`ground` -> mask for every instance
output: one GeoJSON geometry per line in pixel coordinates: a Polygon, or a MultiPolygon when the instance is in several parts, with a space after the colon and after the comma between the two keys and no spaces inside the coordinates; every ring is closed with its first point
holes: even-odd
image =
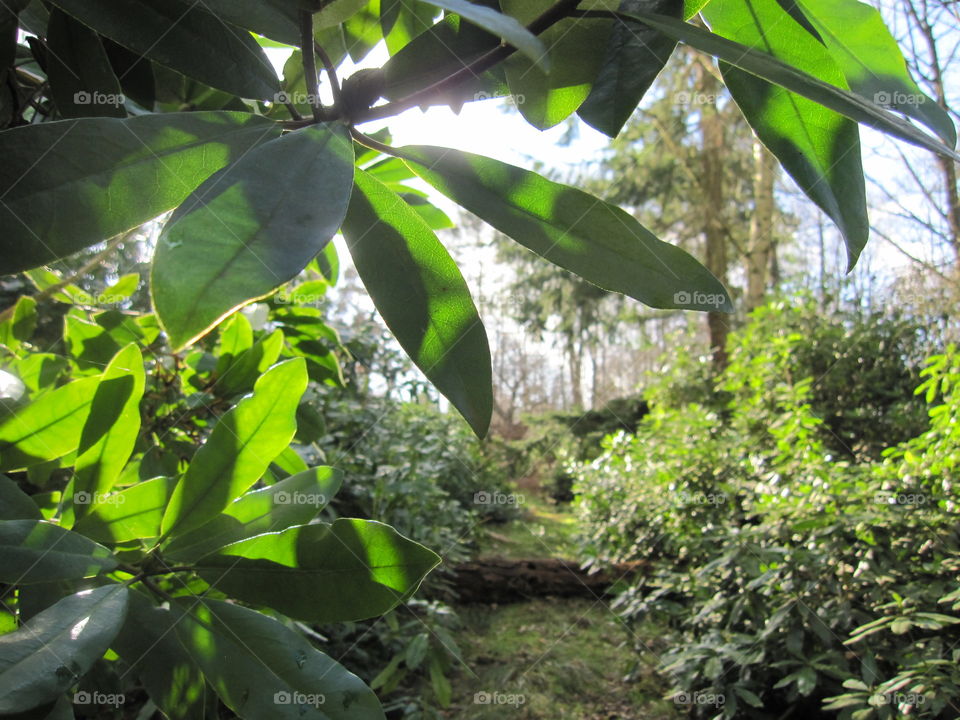
{"type": "MultiPolygon", "coordinates": [[[[610,609],[608,598],[541,598],[501,605],[470,604],[456,607],[464,626],[458,637],[464,662],[453,678],[453,704],[443,712],[443,717],[472,719],[513,718],[520,720],[671,720],[683,717],[671,701],[662,699],[667,689],[651,670],[653,657],[644,658],[633,651],[634,633],[641,632],[643,643],[656,643],[656,628],[627,628],[610,609]]],[[[513,522],[488,529],[478,555],[521,559],[550,557],[575,560],[574,518],[568,510],[549,505],[544,499],[529,495],[524,515],[513,522]]]]}

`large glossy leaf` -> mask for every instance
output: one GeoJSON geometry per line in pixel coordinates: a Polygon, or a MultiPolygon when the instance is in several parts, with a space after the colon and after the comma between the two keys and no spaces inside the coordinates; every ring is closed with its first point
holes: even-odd
{"type": "Polygon", "coordinates": [[[534,173],[482,156],[431,146],[407,146],[398,151],[421,177],[456,202],[513,239],[554,263],[605,289],[626,294],[653,307],[731,311],[732,304],[722,284],[694,258],[676,246],[660,241],[626,212],[577,189],[550,181],[534,173]]]}
{"type": "Polygon", "coordinates": [[[92,3],[87,0],[53,0],[57,6],[102,35],[139,54],[213,87],[241,97],[262,100],[272,99],[279,90],[279,83],[274,70],[259,44],[246,32],[225,22],[206,10],[204,3],[191,3],[184,0],[112,0],[108,3],[92,3]]]}
{"type": "MultiPolygon", "coordinates": [[[[613,24],[607,43],[604,59],[589,95],[578,111],[579,116],[588,124],[611,137],[617,136],[670,57],[676,45],[676,41],[638,22],[618,18],[613,24]]],[[[683,9],[683,0],[622,0],[620,8],[627,11],[639,8],[666,15],[681,17],[683,9]]]]}
{"type": "Polygon", "coordinates": [[[30,497],[20,489],[17,483],[3,475],[0,475],[0,520],[38,520],[42,517],[39,509],[30,497]]]}
{"type": "Polygon", "coordinates": [[[543,39],[537,37],[527,30],[515,17],[467,0],[419,0],[456,14],[465,20],[482,28],[492,34],[500,37],[504,44],[512,45],[546,73],[550,71],[549,53],[543,39]]]}
{"type": "Polygon", "coordinates": [[[687,23],[666,16],[633,12],[624,15],[640,20],[664,33],[743,70],[812,100],[855,120],[941,155],[960,161],[960,154],[901,118],[873,102],[845,89],[822,81],[772,56],[687,23]]]}
{"type": "Polygon", "coordinates": [[[341,518],[332,524],[323,523],[293,527],[281,532],[261,535],[230,545],[196,562],[201,577],[220,590],[245,601],[268,606],[295,618],[323,623],[365,619],[385,613],[410,596],[417,588],[425,575],[440,562],[440,558],[430,550],[402,536],[389,526],[373,521],[341,518]]]}
{"type": "Polygon", "coordinates": [[[124,622],[128,590],[122,585],[112,584],[104,587],[79,592],[68,596],[37,615],[15,632],[0,636],[0,714],[22,712],[42,705],[55,699],[78,681],[104,653],[124,622]]]}
{"type": "Polygon", "coordinates": [[[175,626],[178,615],[168,609],[157,607],[142,593],[134,591],[129,594],[129,607],[126,620],[110,647],[128,664],[130,676],[139,678],[150,698],[167,717],[179,720],[202,720],[215,716],[216,698],[206,683],[200,668],[178,641],[175,626]]]}
{"type": "Polygon", "coordinates": [[[850,89],[885,107],[899,111],[925,124],[952,148],[957,144],[957,133],[950,115],[932,99],[923,93],[911,77],[898,43],[891,34],[877,9],[856,0],[794,0],[819,34],[826,47],[843,72],[850,89]]]}
{"type": "Polygon", "coordinates": [[[233,604],[212,600],[180,599],[174,609],[182,614],[175,626],[178,637],[225,704],[238,715],[248,720],[384,720],[384,715],[375,694],[358,678],[329,657],[314,648],[306,638],[271,617],[233,604]]]}
{"type": "Polygon", "coordinates": [[[138,347],[132,343],[116,354],[103,373],[91,404],[90,411],[82,432],[72,480],[68,489],[67,498],[74,517],[80,518],[112,488],[132,453],[139,433],[141,422],[139,404],[144,392],[145,378],[142,356],[138,347]]]}
{"type": "Polygon", "coordinates": [[[108,549],[83,536],[47,522],[35,520],[2,520],[0,524],[0,549],[3,559],[0,569],[0,582],[12,584],[27,584],[49,582],[58,580],[90,577],[116,568],[117,562],[108,549]]]}
{"type": "Polygon", "coordinates": [[[298,5],[297,0],[203,0],[203,6],[218,17],[234,25],[248,29],[288,45],[299,45],[300,39],[297,15],[298,5]]]}
{"type": "MultiPolygon", "coordinates": [[[[604,61],[611,23],[604,20],[585,20],[581,18],[569,18],[552,25],[539,36],[548,49],[549,73],[536,66],[529,58],[514,54],[505,62],[506,78],[517,107],[524,118],[535,127],[542,130],[555,126],[578,109],[590,93],[594,81],[604,61]]],[[[554,5],[553,0],[502,0],[501,4],[505,11],[526,24],[554,5]]]]}
{"type": "Polygon", "coordinates": [[[254,146],[280,134],[272,122],[255,115],[227,112],[149,114],[124,120],[92,118],[30,125],[0,132],[0,155],[5,159],[0,174],[0,261],[0,274],[8,274],[47,263],[136,226],[176,206],[207,177],[254,146]]]}
{"type": "Polygon", "coordinates": [[[152,269],[151,288],[155,308],[175,348],[181,348],[204,334],[240,306],[268,294],[300,272],[327,244],[342,222],[350,196],[353,173],[353,144],[344,125],[313,125],[266,143],[206,181],[177,209],[161,233],[152,269]]]}
{"type": "Polygon", "coordinates": [[[99,378],[84,378],[40,395],[37,399],[0,423],[0,470],[10,470],[23,468],[42,462],[58,458],[76,449],[95,393],[99,382],[99,378]]]}
{"type": "MultiPolygon", "coordinates": [[[[801,188],[839,227],[846,243],[849,267],[854,265],[869,236],[864,175],[860,154],[859,128],[853,121],[813,101],[783,89],[738,68],[722,62],[721,69],[725,83],[757,135],[801,188]]],[[[828,51],[781,7],[777,0],[714,0],[701,12],[715,33],[770,54],[825,82],[841,87],[845,86],[844,77],[828,51]]]]}
{"type": "Polygon", "coordinates": [[[491,360],[485,331],[465,283],[455,263],[422,218],[396,194],[370,175],[358,169],[356,176],[356,188],[342,229],[358,273],[384,320],[408,354],[431,381],[457,408],[480,437],[486,435],[492,411],[491,360]]]}
{"type": "Polygon", "coordinates": [[[256,384],[253,395],[243,399],[220,419],[207,440],[196,453],[174,492],[163,518],[162,533],[167,536],[176,531],[177,535],[200,526],[217,515],[261,477],[273,459],[288,446],[296,431],[295,411],[308,382],[303,359],[293,359],[277,365],[262,376],[256,384]]]}
{"type": "Polygon", "coordinates": [[[62,11],[55,9],[51,12],[47,33],[47,43],[49,51],[47,59],[47,70],[51,93],[61,116],[67,118],[92,116],[125,117],[124,100],[119,83],[98,35],[62,11]]]}
{"type": "Polygon", "coordinates": [[[151,538],[159,535],[163,515],[176,483],[173,478],[157,477],[136,484],[119,492],[104,496],[73,525],[75,531],[100,542],[117,543],[143,538],[151,538]]]}
{"type": "Polygon", "coordinates": [[[296,474],[268,487],[246,493],[228,506],[221,514],[205,524],[171,541],[164,549],[164,556],[176,560],[193,560],[229,544],[264,533],[277,532],[292,526],[308,523],[318,515],[339,489],[342,481],[342,472],[329,467],[316,467],[296,474]]]}

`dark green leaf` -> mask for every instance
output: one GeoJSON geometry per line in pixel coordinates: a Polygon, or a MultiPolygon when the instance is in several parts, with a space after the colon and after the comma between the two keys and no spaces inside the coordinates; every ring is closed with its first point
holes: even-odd
{"type": "Polygon", "coordinates": [[[139,678],[151,699],[167,717],[183,720],[202,720],[214,714],[216,699],[207,685],[200,669],[177,639],[175,628],[177,616],[168,609],[157,607],[145,595],[132,591],[129,596],[129,608],[126,621],[110,646],[127,664],[132,675],[139,678]]]}
{"type": "Polygon", "coordinates": [[[0,274],[7,274],[42,265],[141,224],[178,205],[205,178],[258,144],[278,135],[280,131],[267,119],[244,113],[200,112],[147,115],[123,120],[100,118],[61,121],[15,128],[0,132],[0,155],[5,159],[0,180],[0,224],[4,229],[0,242],[0,274]]]}
{"type": "Polygon", "coordinates": [[[350,196],[353,171],[353,144],[344,125],[314,125],[264,144],[206,181],[177,209],[161,233],[152,269],[151,288],[156,311],[175,348],[182,348],[197,339],[238,308],[269,293],[298,274],[327,244],[342,222],[350,196]]]}
{"type": "MultiPolygon", "coordinates": [[[[609,21],[569,18],[554,24],[539,36],[548,49],[550,71],[546,72],[525,57],[514,54],[505,63],[507,81],[517,107],[525,119],[534,126],[542,130],[555,126],[579,108],[589,95],[594,81],[604,61],[610,29],[609,21]]],[[[504,10],[526,24],[554,5],[553,0],[502,0],[504,10]]]]}
{"type": "Polygon", "coordinates": [[[0,470],[18,469],[63,456],[77,448],[93,397],[99,382],[99,378],[84,378],[40,395],[35,400],[12,416],[0,422],[0,470]]]}
{"type": "Polygon", "coordinates": [[[258,43],[246,32],[225,22],[204,9],[205,5],[177,0],[113,0],[108,4],[92,3],[87,0],[54,0],[54,4],[90,28],[135,52],[206,84],[240,97],[265,100],[270,99],[279,91],[279,85],[275,71],[258,43]]]}
{"type": "Polygon", "coordinates": [[[407,146],[399,151],[421,177],[456,202],[513,239],[554,263],[605,289],[625,294],[653,307],[731,311],[732,304],[723,286],[696,260],[682,249],[659,240],[623,210],[576,189],[550,181],[534,173],[482,156],[431,146],[407,146]]]}
{"type": "MultiPolygon", "coordinates": [[[[611,137],[617,136],[672,54],[677,41],[635,21],[616,19],[611,29],[604,59],[589,95],[578,111],[579,116],[588,124],[611,137]]],[[[683,0],[622,0],[620,8],[626,11],[639,7],[665,15],[681,16],[683,8],[683,0]]]]}
{"type": "Polygon", "coordinates": [[[234,25],[245,28],[288,45],[299,45],[300,39],[297,15],[298,7],[295,0],[203,0],[204,7],[218,17],[234,25]]]}
{"type": "Polygon", "coordinates": [[[315,649],[306,638],[266,615],[229,603],[211,600],[180,599],[175,606],[182,616],[175,626],[177,636],[223,701],[230,709],[249,720],[384,720],[385,716],[375,695],[362,681],[326,655],[315,649]]]}
{"type": "Polygon", "coordinates": [[[852,119],[944,156],[960,161],[960,154],[899,117],[857,94],[822,81],[772,56],[676,19],[660,15],[631,12],[628,16],[640,20],[664,33],[743,70],[825,106],[852,119]]]}
{"type": "Polygon", "coordinates": [[[39,509],[30,497],[20,489],[19,485],[4,475],[0,475],[0,520],[38,520],[42,517],[39,509]]]}
{"type": "Polygon", "coordinates": [[[41,520],[0,520],[0,549],[4,560],[0,568],[0,582],[11,584],[27,584],[49,582],[57,580],[90,577],[116,568],[117,562],[108,549],[87,538],[58,526],[41,520]]]}
{"type": "Polygon", "coordinates": [[[480,437],[486,435],[492,411],[491,363],[485,330],[457,266],[425,222],[398,196],[369,174],[357,170],[356,187],[342,230],[358,273],[385,322],[414,362],[440,391],[454,404],[480,437]]]}
{"type": "Polygon", "coordinates": [[[119,83],[98,35],[62,11],[55,9],[51,13],[48,28],[47,42],[49,50],[48,75],[51,93],[60,115],[65,118],[71,118],[91,116],[125,117],[124,100],[119,83]]]}
{"type": "Polygon", "coordinates": [[[339,489],[342,481],[342,473],[330,467],[316,467],[287,478],[271,486],[247,493],[230,504],[221,514],[205,524],[171,541],[164,549],[165,557],[181,560],[193,560],[235,542],[261,534],[278,532],[292,526],[306,524],[317,516],[339,489]]]}
{"type": "MultiPolygon", "coordinates": [[[[813,101],[790,92],[723,62],[721,68],[725,83],[752,128],[801,188],[839,226],[847,247],[849,267],[853,267],[869,236],[865,184],[860,154],[859,127],[849,119],[813,101]]],[[[717,34],[767,53],[825,82],[841,87],[845,85],[844,77],[826,49],[786,13],[776,0],[714,0],[702,13],[717,34]]]]}
{"type": "Polygon", "coordinates": [[[273,459],[288,446],[296,431],[295,412],[308,381],[303,359],[294,359],[277,365],[262,376],[256,384],[253,395],[243,399],[222,417],[205,443],[195,454],[186,473],[177,485],[163,518],[162,533],[166,537],[175,531],[178,535],[201,525],[219,514],[235,499],[261,477],[273,459]]]}
{"type": "Polygon", "coordinates": [[[413,594],[426,574],[440,562],[440,558],[430,550],[398,534],[393,528],[374,521],[341,518],[332,524],[313,524],[289,528],[279,533],[261,535],[229,545],[197,562],[201,577],[224,592],[245,601],[268,606],[292,617],[322,623],[359,620],[384,614],[413,594]]]}
{"type": "Polygon", "coordinates": [[[847,82],[852,90],[884,107],[897,110],[923,123],[937,134],[949,147],[956,147],[957,133],[950,115],[932,99],[923,93],[911,77],[897,42],[891,34],[877,9],[855,0],[794,0],[820,35],[826,47],[843,72],[847,82]]]}
{"type": "MultiPolygon", "coordinates": [[[[550,72],[549,55],[544,40],[532,34],[514,17],[497,11],[491,8],[465,0],[419,0],[457,14],[465,20],[478,26],[501,39],[506,45],[511,45],[525,55],[545,72],[550,72]]],[[[507,5],[508,13],[511,8],[507,5]]]]}
{"type": "Polygon", "coordinates": [[[18,299],[13,311],[12,316],[0,323],[0,344],[14,351],[20,347],[21,343],[30,340],[35,330],[38,318],[36,310],[37,303],[31,296],[23,296],[18,299]]]}
{"type": "Polygon", "coordinates": [[[105,652],[122,625],[126,614],[128,592],[126,587],[115,583],[107,586],[72,594],[31,619],[18,631],[0,636],[0,714],[22,712],[54,700],[77,682],[105,652]]]}

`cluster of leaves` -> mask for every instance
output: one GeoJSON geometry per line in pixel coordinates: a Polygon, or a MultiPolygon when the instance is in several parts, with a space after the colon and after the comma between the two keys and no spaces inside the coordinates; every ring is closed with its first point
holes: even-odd
{"type": "Polygon", "coordinates": [[[413,360],[481,436],[488,429],[492,405],[490,360],[485,331],[459,270],[432,230],[444,217],[405,181],[415,176],[534,252],[600,287],[660,308],[731,310],[729,296],[714,276],[684,251],[661,241],[620,208],[534,173],[482,156],[431,146],[390,148],[385,130],[369,136],[356,128],[412,108],[512,94],[525,120],[544,130],[573,115],[616,137],[680,41],[719,59],[723,80],[751,127],[813,201],[837,223],[854,264],[869,232],[857,123],[864,123],[954,159],[957,133],[945,111],[919,91],[878,12],[853,0],[804,0],[786,6],[776,0],[501,0],[419,0],[411,5],[377,0],[276,0],[270,3],[218,0],[201,6],[169,0],[159,9],[142,0],[107,7],[70,0],[16,0],[2,24],[2,74],[0,151],[7,159],[0,179],[3,273],[29,269],[80,250],[172,210],[152,260],[150,292],[160,323],[176,351],[197,341],[238,308],[268,294],[297,275],[342,229],[360,276],[386,322],[413,360]],[[358,63],[382,40],[391,56],[383,68],[364,68],[340,83],[336,70],[347,57],[358,63]],[[280,81],[263,48],[291,50],[280,81]],[[319,100],[318,57],[328,74],[332,105],[319,100]],[[934,132],[931,136],[895,113],[902,113],[934,132]],[[698,14],[711,30],[687,21],[698,14]]]}
{"type": "MultiPolygon", "coordinates": [[[[26,295],[0,327],[4,370],[0,447],[0,541],[3,553],[4,613],[0,649],[0,714],[32,712],[35,717],[61,717],[70,711],[69,691],[140,699],[174,718],[211,717],[219,702],[243,717],[384,718],[380,704],[370,687],[311,642],[306,625],[351,622],[379,616],[406,601],[440,557],[381,522],[342,517],[327,508],[345,478],[342,470],[306,463],[323,432],[308,395],[339,384],[338,338],[315,307],[284,304],[270,312],[265,328],[255,331],[245,315],[236,315],[184,357],[166,352],[155,316],[115,308],[104,311],[79,304],[78,288],[59,282],[52,299],[67,306],[62,339],[50,349],[33,344],[38,303],[26,295]]],[[[307,284],[291,290],[292,297],[324,292],[328,281],[318,271],[307,284]]],[[[112,287],[115,298],[137,289],[136,278],[123,278],[112,287]]],[[[51,273],[36,273],[37,283],[52,282],[51,273]]]]}
{"type": "MultiPolygon", "coordinates": [[[[849,451],[836,456],[830,447],[838,440],[817,410],[818,381],[800,361],[818,357],[817,345],[834,337],[844,323],[820,320],[821,330],[815,331],[816,308],[794,309],[773,305],[758,310],[751,324],[731,338],[729,367],[714,381],[724,407],[690,401],[690,388],[703,381],[694,361],[651,393],[651,412],[636,435],[618,434],[605,439],[605,452],[595,461],[575,468],[585,540],[596,564],[645,559],[650,570],[617,598],[627,618],[662,621],[668,628],[669,650],[659,656],[660,668],[696,717],[780,717],[785,710],[810,714],[831,710],[850,720],[901,716],[954,717],[960,697],[957,585],[960,555],[957,531],[957,491],[952,479],[960,449],[955,419],[960,408],[960,354],[955,348],[931,358],[918,381],[918,395],[928,403],[929,423],[916,436],[885,450],[881,459],[849,451]],[[788,330],[798,324],[813,331],[806,335],[788,330]]],[[[874,357],[832,370],[831,386],[866,388],[863,406],[876,409],[889,388],[858,385],[857,368],[905,362],[878,342],[902,331],[902,320],[893,318],[874,324],[874,357]]],[[[911,407],[893,402],[875,416],[886,428],[913,427],[911,407]]],[[[875,441],[874,428],[865,425],[857,441],[865,446],[875,441]]],[[[846,404],[861,405],[861,398],[843,394],[846,404]]]]}

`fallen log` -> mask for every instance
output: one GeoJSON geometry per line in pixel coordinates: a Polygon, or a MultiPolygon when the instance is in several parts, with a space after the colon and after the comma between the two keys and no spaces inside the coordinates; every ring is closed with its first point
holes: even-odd
{"type": "Polygon", "coordinates": [[[624,563],[602,571],[591,573],[581,569],[575,561],[552,558],[519,559],[495,557],[483,557],[455,566],[453,576],[453,586],[459,603],[513,603],[548,596],[598,598],[608,594],[613,584],[621,579],[627,579],[641,568],[642,563],[624,563]]]}

